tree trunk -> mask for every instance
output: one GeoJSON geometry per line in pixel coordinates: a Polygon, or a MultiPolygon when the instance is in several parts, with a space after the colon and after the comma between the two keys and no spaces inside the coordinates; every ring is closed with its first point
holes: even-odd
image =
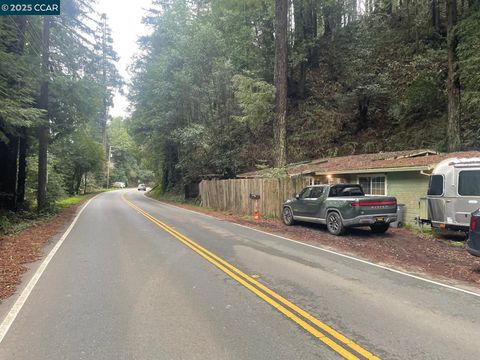
{"type": "Polygon", "coordinates": [[[367,14],[368,15],[372,13],[373,4],[373,0],[365,0],[365,11],[367,14]]]}
{"type": "Polygon", "coordinates": [[[370,100],[369,96],[368,96],[364,94],[360,94],[358,100],[358,106],[359,116],[357,126],[357,132],[364,130],[368,127],[369,120],[368,115],[370,100]]]}
{"type": "Polygon", "coordinates": [[[308,46],[307,63],[309,68],[318,68],[319,66],[318,49],[317,44],[313,45],[318,34],[317,19],[317,4],[315,0],[311,0],[307,3],[308,5],[306,11],[305,22],[304,24],[305,38],[308,42],[308,46]]]}
{"type": "Polygon", "coordinates": [[[307,69],[320,66],[319,65],[317,46],[313,43],[317,35],[317,15],[316,4],[314,0],[294,0],[294,18],[295,20],[294,43],[296,51],[298,51],[302,58],[298,66],[298,73],[299,77],[298,82],[297,96],[301,99],[305,98],[305,90],[307,69]]]}
{"type": "Polygon", "coordinates": [[[73,196],[74,195],[76,195],[75,191],[75,187],[77,180],[79,170],[75,169],[74,168],[73,175],[70,177],[69,182],[69,194],[73,196]]]}
{"type": "Polygon", "coordinates": [[[455,27],[457,23],[457,4],[456,0],[446,0],[447,20],[448,57],[448,77],[447,82],[448,104],[448,123],[447,128],[448,150],[451,151],[455,151],[459,150],[461,145],[460,136],[460,86],[458,76],[456,69],[457,65],[456,49],[457,45],[457,37],[455,33],[455,27]]]}
{"type": "Polygon", "coordinates": [[[104,93],[103,96],[103,114],[101,126],[101,131],[102,143],[104,150],[106,156],[108,151],[107,140],[107,132],[108,110],[108,106],[107,91],[108,93],[107,84],[107,62],[106,58],[107,48],[107,18],[105,13],[101,14],[102,22],[102,84],[104,93]]]}
{"type": "Polygon", "coordinates": [[[287,41],[288,5],[288,0],[275,0],[275,65],[274,78],[276,90],[276,115],[274,127],[275,166],[280,168],[286,166],[286,126],[287,104],[287,88],[288,64],[287,41]]]}
{"type": "Polygon", "coordinates": [[[299,99],[305,99],[306,78],[306,67],[305,62],[302,61],[299,67],[299,76],[298,87],[298,91],[297,95],[299,99]]]}
{"type": "Polygon", "coordinates": [[[46,112],[46,118],[43,125],[38,128],[38,137],[39,143],[38,148],[38,179],[37,202],[37,210],[42,211],[46,206],[47,184],[47,158],[49,138],[49,117],[48,113],[49,91],[49,49],[51,20],[49,16],[44,16],[43,21],[42,50],[42,78],[40,94],[38,106],[46,112]]]}
{"type": "Polygon", "coordinates": [[[0,209],[15,210],[16,206],[16,191],[17,169],[18,139],[13,135],[8,135],[8,143],[0,142],[0,163],[2,167],[2,171],[0,173],[0,209]]]}
{"type": "Polygon", "coordinates": [[[306,5],[303,0],[295,0],[293,4],[294,4],[294,21],[295,25],[294,34],[294,46],[296,51],[299,52],[302,58],[298,66],[299,72],[298,86],[297,93],[298,98],[303,99],[305,94],[305,78],[306,74],[305,67],[305,61],[303,58],[307,55],[305,54],[306,48],[305,43],[306,37],[305,24],[306,18],[305,20],[306,5]]]}
{"type": "Polygon", "coordinates": [[[80,194],[80,190],[83,174],[81,173],[77,176],[75,186],[75,195],[79,195],[80,194]]]}
{"type": "Polygon", "coordinates": [[[352,0],[351,11],[350,17],[349,21],[356,21],[357,19],[358,11],[358,7],[357,0],[352,0]]]}
{"type": "MultiPolygon", "coordinates": [[[[2,166],[2,170],[0,174],[0,208],[11,210],[13,211],[17,209],[17,202],[18,198],[17,189],[17,176],[18,166],[17,168],[19,149],[19,143],[20,139],[18,135],[24,129],[16,128],[12,131],[7,132],[8,143],[0,143],[0,163],[2,166]]],[[[16,31],[17,35],[14,41],[11,42],[7,48],[9,52],[13,53],[19,58],[23,55],[25,43],[25,35],[26,17],[22,16],[13,16],[11,19],[15,24],[16,31]]],[[[20,76],[9,84],[15,89],[20,89],[23,85],[20,76]]]]}
{"type": "Polygon", "coordinates": [[[27,162],[28,140],[28,134],[27,129],[23,128],[22,131],[22,135],[19,139],[19,146],[18,167],[17,190],[17,203],[16,205],[18,209],[23,209],[25,204],[25,191],[27,168],[27,162]]]}
{"type": "MultiPolygon", "coordinates": [[[[16,196],[16,209],[24,209],[26,176],[28,141],[28,132],[27,128],[21,128],[19,137],[18,138],[18,168],[16,196]]],[[[25,35],[27,23],[27,17],[23,16],[16,16],[15,20],[17,24],[17,51],[18,55],[23,55],[25,46],[25,35]]],[[[25,84],[18,84],[19,86],[23,86],[25,84]]]]}
{"type": "Polygon", "coordinates": [[[438,0],[431,0],[431,23],[433,28],[438,29],[440,20],[440,8],[438,2],[438,0]]]}
{"type": "Polygon", "coordinates": [[[384,0],[384,2],[385,10],[386,14],[391,15],[393,10],[393,0],[384,0]]]}
{"type": "Polygon", "coordinates": [[[331,5],[327,4],[324,6],[323,13],[323,17],[324,29],[323,36],[327,39],[332,39],[335,26],[334,14],[334,10],[331,5]]]}

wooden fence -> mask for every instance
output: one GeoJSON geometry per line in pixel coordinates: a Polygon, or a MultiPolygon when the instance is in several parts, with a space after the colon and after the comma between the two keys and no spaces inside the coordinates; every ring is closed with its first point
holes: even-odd
{"type": "Polygon", "coordinates": [[[286,199],[291,198],[308,184],[308,179],[301,177],[296,178],[254,179],[211,180],[203,180],[200,184],[200,194],[202,206],[215,210],[226,211],[242,215],[249,215],[253,214],[253,200],[250,199],[250,194],[260,194],[259,206],[259,210],[262,216],[271,217],[281,217],[283,203],[286,199]]]}

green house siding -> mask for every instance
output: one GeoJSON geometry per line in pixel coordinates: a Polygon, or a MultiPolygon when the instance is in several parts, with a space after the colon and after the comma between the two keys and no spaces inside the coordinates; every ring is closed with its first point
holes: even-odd
{"type": "Polygon", "coordinates": [[[425,197],[427,193],[429,177],[421,174],[418,172],[403,172],[387,173],[387,194],[390,196],[395,196],[399,204],[405,204],[406,208],[406,216],[405,223],[415,224],[415,218],[419,216],[419,202],[420,198],[425,197]]]}

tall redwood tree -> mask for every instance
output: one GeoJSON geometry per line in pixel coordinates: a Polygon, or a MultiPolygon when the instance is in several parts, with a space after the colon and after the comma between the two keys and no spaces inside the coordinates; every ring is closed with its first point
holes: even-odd
{"type": "Polygon", "coordinates": [[[447,127],[448,149],[450,151],[456,151],[460,149],[460,87],[458,75],[456,71],[457,61],[456,51],[458,40],[454,30],[458,20],[457,9],[457,0],[446,0],[447,24],[448,59],[448,76],[447,83],[448,105],[448,123],[447,127]]]}
{"type": "Polygon", "coordinates": [[[287,87],[288,65],[288,48],[287,37],[288,15],[288,0],[275,0],[275,65],[274,78],[276,90],[276,115],[274,125],[275,163],[275,167],[285,167],[286,163],[286,127],[287,105],[287,87]]]}
{"type": "Polygon", "coordinates": [[[44,16],[43,23],[42,46],[42,77],[39,101],[38,102],[39,108],[45,110],[46,114],[46,117],[43,123],[38,127],[38,139],[39,143],[38,148],[38,178],[37,201],[37,208],[39,212],[44,209],[46,205],[47,187],[47,158],[49,138],[49,119],[48,114],[49,92],[49,73],[50,41],[50,36],[51,20],[49,16],[44,16]]]}

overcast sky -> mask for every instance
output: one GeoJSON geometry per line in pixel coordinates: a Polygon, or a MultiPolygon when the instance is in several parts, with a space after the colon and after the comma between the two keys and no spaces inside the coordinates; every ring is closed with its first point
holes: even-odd
{"type": "MultiPolygon", "coordinates": [[[[100,13],[105,12],[108,18],[108,23],[112,31],[112,35],[114,42],[113,46],[120,58],[118,68],[125,81],[128,82],[130,78],[127,68],[132,61],[132,57],[138,50],[136,42],[139,36],[146,34],[149,30],[140,22],[144,14],[144,9],[150,8],[151,0],[98,0],[97,8],[100,13]]],[[[117,94],[114,99],[114,108],[109,111],[112,116],[123,116],[126,114],[128,103],[127,99],[117,94]]]]}

